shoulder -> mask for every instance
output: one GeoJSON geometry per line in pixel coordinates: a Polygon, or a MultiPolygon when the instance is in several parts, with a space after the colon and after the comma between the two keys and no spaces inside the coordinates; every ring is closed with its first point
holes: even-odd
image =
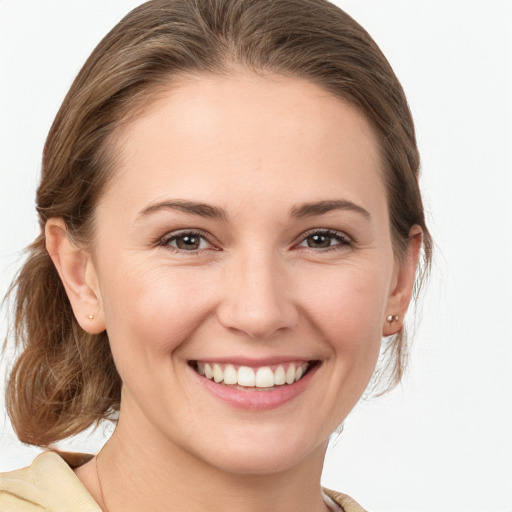
{"type": "Polygon", "coordinates": [[[338,492],[325,488],[323,488],[323,492],[336,503],[341,506],[344,512],[368,512],[360,506],[357,502],[348,496],[342,493],[338,492]]]}
{"type": "MultiPolygon", "coordinates": [[[[101,510],[75,475],[69,464],[58,454],[54,452],[45,452],[37,457],[29,467],[6,473],[0,473],[0,511],[5,512],[37,512],[59,510],[65,510],[69,512],[101,512],[101,510]]],[[[76,460],[71,461],[71,465],[75,465],[76,460]]]]}

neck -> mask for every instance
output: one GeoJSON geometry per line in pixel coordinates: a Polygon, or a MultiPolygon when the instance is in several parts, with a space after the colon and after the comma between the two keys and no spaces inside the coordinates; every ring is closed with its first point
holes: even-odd
{"type": "Polygon", "coordinates": [[[156,437],[143,430],[144,436],[140,438],[140,429],[132,430],[120,420],[118,427],[97,458],[97,464],[102,494],[96,497],[104,509],[110,512],[150,510],[157,512],[184,510],[188,512],[202,512],[214,510],[221,512],[281,512],[285,511],[306,512],[326,510],[321,494],[320,479],[326,446],[321,446],[314,450],[301,462],[285,470],[263,474],[233,473],[213,466],[166,440],[162,442],[155,442],[156,437]]]}

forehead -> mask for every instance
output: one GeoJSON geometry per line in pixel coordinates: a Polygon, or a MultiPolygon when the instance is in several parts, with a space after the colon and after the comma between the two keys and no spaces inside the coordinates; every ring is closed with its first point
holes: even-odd
{"type": "Polygon", "coordinates": [[[258,75],[248,72],[224,76],[189,76],[160,92],[143,113],[120,130],[116,141],[119,157],[115,190],[131,187],[142,200],[168,193],[186,195],[188,199],[225,203],[227,197],[238,198],[268,194],[269,189],[283,197],[294,195],[297,202],[311,200],[312,196],[351,195],[356,187],[367,188],[370,182],[374,183],[374,196],[385,197],[378,140],[371,126],[357,110],[317,85],[305,80],[274,75],[258,75]]]}

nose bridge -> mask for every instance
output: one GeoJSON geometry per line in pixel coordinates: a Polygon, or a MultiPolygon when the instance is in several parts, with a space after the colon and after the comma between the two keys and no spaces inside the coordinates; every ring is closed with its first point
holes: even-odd
{"type": "Polygon", "coordinates": [[[219,319],[225,327],[243,332],[253,338],[267,338],[277,331],[294,326],[298,319],[298,314],[289,291],[288,274],[281,257],[277,252],[267,248],[254,249],[254,248],[239,252],[232,260],[227,271],[225,293],[222,302],[219,307],[219,319]]]}

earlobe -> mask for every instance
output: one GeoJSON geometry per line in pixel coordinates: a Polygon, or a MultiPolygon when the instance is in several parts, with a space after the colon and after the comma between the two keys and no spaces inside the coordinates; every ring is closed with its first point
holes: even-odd
{"type": "Polygon", "coordinates": [[[415,225],[410,229],[408,246],[406,252],[401,261],[398,265],[396,278],[394,282],[394,287],[389,297],[383,327],[383,336],[390,336],[399,332],[403,326],[403,320],[407,311],[412,296],[422,243],[422,230],[420,226],[415,225]]]}
{"type": "Polygon", "coordinates": [[[80,326],[87,332],[91,334],[96,334],[105,330],[105,325],[100,293],[97,283],[96,272],[90,254],[76,245],[69,237],[67,228],[62,218],[52,218],[47,221],[45,226],[46,248],[56,268],[64,287],[76,318],[80,326]]]}

